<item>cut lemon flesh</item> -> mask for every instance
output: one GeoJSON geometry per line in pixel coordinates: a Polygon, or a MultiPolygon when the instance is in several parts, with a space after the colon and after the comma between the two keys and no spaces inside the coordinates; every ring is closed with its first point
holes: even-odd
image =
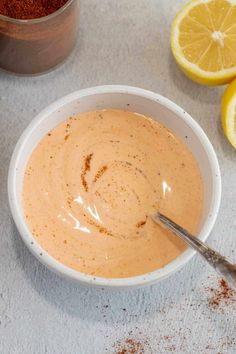
{"type": "Polygon", "coordinates": [[[221,113],[222,125],[225,133],[228,139],[232,145],[236,148],[236,78],[227,88],[222,98],[221,113]]]}
{"type": "Polygon", "coordinates": [[[174,57],[181,68],[191,79],[197,82],[208,85],[218,85],[230,82],[236,75],[236,0],[191,0],[182,8],[173,21],[171,33],[171,46],[174,57]]]}

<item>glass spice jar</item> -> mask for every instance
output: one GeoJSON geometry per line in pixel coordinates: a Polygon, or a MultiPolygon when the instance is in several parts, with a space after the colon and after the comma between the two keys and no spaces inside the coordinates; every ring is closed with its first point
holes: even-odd
{"type": "Polygon", "coordinates": [[[9,71],[20,74],[31,75],[41,73],[51,69],[64,61],[74,48],[77,37],[79,17],[79,0],[69,0],[61,8],[49,15],[39,18],[26,20],[11,18],[6,16],[0,15],[0,68],[9,71]]]}

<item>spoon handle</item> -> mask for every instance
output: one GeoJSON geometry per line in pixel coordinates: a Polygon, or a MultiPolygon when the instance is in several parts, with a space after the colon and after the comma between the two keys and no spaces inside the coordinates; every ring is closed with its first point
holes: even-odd
{"type": "Polygon", "coordinates": [[[225,257],[215,251],[206,244],[200,240],[196,237],[192,235],[186,230],[162,214],[158,212],[152,216],[155,222],[160,222],[165,225],[168,229],[172,231],[178,236],[185,241],[194,249],[200,253],[213,268],[220,274],[227,279],[230,284],[236,289],[236,265],[232,263],[225,257]]]}

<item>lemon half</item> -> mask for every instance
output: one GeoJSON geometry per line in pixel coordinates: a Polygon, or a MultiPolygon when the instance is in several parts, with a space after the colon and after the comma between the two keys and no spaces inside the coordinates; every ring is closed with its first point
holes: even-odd
{"type": "Polygon", "coordinates": [[[221,111],[222,126],[227,137],[231,144],[236,148],[236,80],[234,80],[227,88],[222,98],[221,111]]]}
{"type": "Polygon", "coordinates": [[[193,80],[199,83],[209,85],[218,85],[230,82],[236,75],[236,0],[191,0],[182,8],[173,21],[171,33],[171,46],[173,54],[177,62],[186,75],[193,80]]]}

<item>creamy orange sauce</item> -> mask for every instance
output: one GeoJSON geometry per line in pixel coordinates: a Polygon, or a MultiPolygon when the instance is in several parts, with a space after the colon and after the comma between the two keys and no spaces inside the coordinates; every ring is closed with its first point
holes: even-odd
{"type": "Polygon", "coordinates": [[[126,277],[143,274],[162,267],[177,257],[186,247],[183,242],[166,230],[152,221],[150,214],[158,210],[164,213],[191,232],[197,232],[203,206],[203,186],[199,168],[192,154],[182,142],[165,127],[149,118],[131,112],[110,109],[80,114],[70,118],[58,126],[45,136],[33,152],[26,169],[24,180],[23,197],[24,210],[28,225],[36,240],[49,254],[64,264],[78,271],[101,277],[126,277]]]}

